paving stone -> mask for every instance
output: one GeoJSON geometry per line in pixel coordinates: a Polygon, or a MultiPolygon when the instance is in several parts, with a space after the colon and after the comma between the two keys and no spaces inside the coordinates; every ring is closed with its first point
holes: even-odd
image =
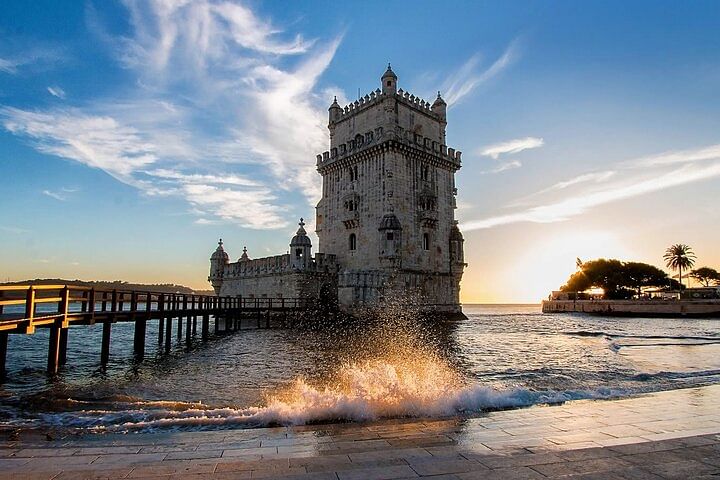
{"type": "Polygon", "coordinates": [[[472,457],[482,464],[492,469],[527,466],[562,462],[565,460],[556,454],[548,453],[540,453],[536,454],[525,454],[506,456],[486,456],[478,455],[472,457]]]}
{"type": "Polygon", "coordinates": [[[706,474],[720,474],[720,467],[693,460],[685,460],[687,461],[672,462],[653,465],[643,465],[643,468],[666,479],[680,479],[684,480],[706,474]]]}
{"type": "Polygon", "coordinates": [[[600,472],[605,472],[632,465],[619,458],[600,458],[595,459],[535,465],[531,466],[532,469],[546,476],[551,477],[566,475],[591,473],[600,472]]]}
{"type": "Polygon", "coordinates": [[[418,477],[418,475],[409,465],[397,465],[381,467],[337,471],[336,473],[339,480],[385,480],[418,477]]]}
{"type": "Polygon", "coordinates": [[[441,474],[456,473],[483,470],[488,470],[488,467],[476,461],[464,459],[434,459],[430,460],[414,460],[410,462],[410,465],[415,472],[422,476],[437,475],[441,474]]]}
{"type": "MultiPolygon", "coordinates": [[[[546,477],[528,467],[511,467],[507,468],[501,468],[489,471],[476,471],[472,472],[458,473],[456,476],[462,480],[534,480],[545,479],[546,477]]],[[[434,479],[437,477],[430,477],[434,479]]]]}
{"type": "Polygon", "coordinates": [[[223,450],[203,450],[199,451],[173,452],[167,453],[164,460],[167,461],[181,460],[198,459],[217,458],[223,456],[223,450]]]}

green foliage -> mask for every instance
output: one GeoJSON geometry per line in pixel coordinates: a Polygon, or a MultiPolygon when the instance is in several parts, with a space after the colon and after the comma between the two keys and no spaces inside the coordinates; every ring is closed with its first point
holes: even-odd
{"type": "Polygon", "coordinates": [[[720,285],[720,273],[716,270],[712,268],[706,267],[702,267],[691,271],[689,275],[694,279],[706,287],[713,285],[720,285]]]}
{"type": "Polygon", "coordinates": [[[696,257],[692,249],[688,245],[682,244],[674,244],[667,248],[663,257],[666,262],[666,266],[674,270],[678,270],[679,274],[679,282],[682,289],[682,273],[683,269],[688,270],[694,265],[696,257]]]}
{"type": "Polygon", "coordinates": [[[579,266],[580,270],[571,275],[567,282],[560,290],[568,292],[588,290],[594,288],[601,288],[604,292],[604,297],[608,299],[619,299],[630,298],[634,293],[641,294],[642,288],[651,287],[667,287],[671,282],[666,273],[654,266],[638,262],[624,262],[614,259],[598,259],[584,262],[579,266]]]}

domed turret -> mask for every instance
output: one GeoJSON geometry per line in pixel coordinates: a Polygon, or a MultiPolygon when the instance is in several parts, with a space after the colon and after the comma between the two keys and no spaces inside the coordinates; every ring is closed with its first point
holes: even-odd
{"type": "Polygon", "coordinates": [[[458,222],[454,221],[453,225],[450,232],[450,250],[451,260],[460,267],[460,272],[465,265],[464,260],[464,238],[458,226],[458,222]]]}
{"type": "Polygon", "coordinates": [[[394,213],[387,213],[382,218],[378,227],[380,238],[379,240],[381,261],[388,262],[386,266],[394,267],[398,266],[401,243],[402,231],[401,223],[394,213]]]}
{"type": "Polygon", "coordinates": [[[295,235],[291,240],[290,244],[291,260],[293,267],[301,270],[310,267],[312,243],[304,228],[305,223],[303,218],[300,218],[299,227],[295,235]]]}
{"type": "Polygon", "coordinates": [[[250,259],[247,253],[247,248],[245,245],[243,248],[243,252],[239,260],[237,261],[241,262],[245,262],[250,260],[250,259]]]}
{"type": "Polygon", "coordinates": [[[219,295],[223,280],[225,266],[229,263],[229,255],[224,251],[222,239],[219,239],[218,246],[211,256],[210,259],[210,273],[208,280],[212,285],[217,295],[219,295]]]}
{"type": "Polygon", "coordinates": [[[331,124],[335,123],[339,119],[342,114],[342,109],[337,101],[337,97],[334,97],[334,100],[328,110],[329,112],[329,123],[331,124]]]}
{"type": "Polygon", "coordinates": [[[444,119],[446,118],[447,108],[447,104],[441,96],[440,91],[439,91],[436,99],[432,105],[431,108],[432,111],[444,119]]]}
{"type": "Polygon", "coordinates": [[[392,94],[396,93],[397,89],[397,81],[398,77],[393,71],[390,64],[388,64],[388,68],[381,78],[382,84],[382,94],[392,94]]]}

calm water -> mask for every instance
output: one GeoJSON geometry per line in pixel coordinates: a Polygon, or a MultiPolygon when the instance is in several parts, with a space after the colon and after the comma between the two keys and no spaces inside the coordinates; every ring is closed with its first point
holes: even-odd
{"type": "Polygon", "coordinates": [[[469,415],[488,409],[579,399],[623,396],[635,393],[720,383],[720,320],[703,319],[614,318],[564,314],[542,314],[537,305],[473,306],[464,307],[469,320],[432,327],[417,327],[411,313],[385,312],[375,326],[344,331],[245,330],[184,349],[184,340],[169,356],[157,353],[157,321],[149,322],[146,360],[141,365],[132,360],[132,324],[117,324],[113,326],[111,360],[106,370],[98,368],[102,326],[70,328],[67,366],[52,380],[45,373],[48,331],[10,338],[8,359],[9,379],[0,389],[0,425],[102,431],[139,431],[173,429],[242,428],[265,425],[341,420],[352,421],[383,417],[469,415]]]}

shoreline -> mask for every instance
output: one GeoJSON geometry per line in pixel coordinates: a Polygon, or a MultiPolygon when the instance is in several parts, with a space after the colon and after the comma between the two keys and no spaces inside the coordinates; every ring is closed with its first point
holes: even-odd
{"type": "Polygon", "coordinates": [[[686,478],[720,473],[720,385],[657,392],[613,400],[577,400],[558,405],[538,405],[526,408],[496,411],[472,418],[382,420],[370,422],[192,432],[90,435],[45,440],[37,438],[5,439],[0,442],[0,478],[43,478],[58,480],[65,478],[213,478],[340,478],[402,478],[437,475],[441,478],[554,478],[562,475],[603,473],[598,478],[626,478],[619,474],[632,470],[649,478],[686,478]]]}

